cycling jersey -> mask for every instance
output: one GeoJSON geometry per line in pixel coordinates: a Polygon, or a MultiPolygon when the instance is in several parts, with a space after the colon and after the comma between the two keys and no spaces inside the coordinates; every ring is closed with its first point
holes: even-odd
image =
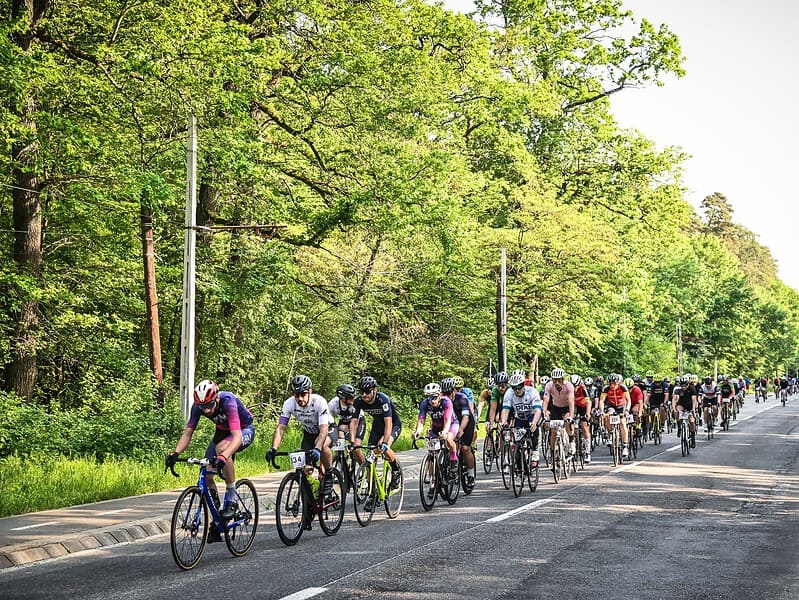
{"type": "Polygon", "coordinates": [[[575,406],[580,407],[586,407],[590,405],[590,400],[588,393],[584,384],[580,384],[575,387],[574,398],[575,406]]]}
{"type": "Polygon", "coordinates": [[[633,385],[629,390],[630,397],[631,401],[631,407],[643,403],[644,396],[643,391],[638,385],[633,385]]]}
{"type": "Polygon", "coordinates": [[[629,392],[628,388],[622,384],[614,387],[608,384],[602,389],[602,394],[605,394],[605,403],[616,408],[620,408],[624,407],[626,400],[625,394],[629,392]]]}
{"type": "Polygon", "coordinates": [[[536,410],[542,411],[542,404],[541,399],[536,389],[531,386],[525,386],[523,395],[519,397],[513,389],[506,390],[503,400],[503,410],[508,409],[513,409],[516,419],[531,423],[536,410]]]}
{"type": "Polygon", "coordinates": [[[550,380],[546,385],[544,389],[544,398],[548,397],[552,405],[562,408],[569,406],[569,399],[574,400],[574,387],[570,382],[564,381],[559,390],[554,381],[550,380]]]}
{"type": "Polygon", "coordinates": [[[287,425],[292,415],[299,421],[304,432],[313,435],[319,434],[321,426],[325,425],[329,426],[333,424],[333,419],[328,409],[328,405],[325,399],[320,394],[310,394],[310,400],[306,406],[302,407],[293,396],[289,398],[284,402],[278,424],[287,425]]]}
{"type": "MultiPolygon", "coordinates": [[[[225,431],[242,430],[252,424],[253,418],[250,412],[236,395],[227,391],[220,391],[218,394],[218,402],[216,408],[212,414],[206,414],[205,416],[215,423],[217,430],[225,431]]],[[[195,402],[192,406],[189,419],[186,426],[190,429],[195,429],[199,421],[200,416],[205,414],[195,402]]]]}
{"type": "Polygon", "coordinates": [[[663,404],[668,389],[663,381],[653,381],[648,387],[649,395],[649,402],[650,406],[659,406],[663,404]]]}
{"type": "Polygon", "coordinates": [[[453,412],[455,420],[459,422],[464,416],[468,416],[470,422],[474,422],[475,416],[472,410],[473,401],[471,404],[468,397],[465,393],[459,392],[455,392],[453,400],[453,412]]]}
{"type": "Polygon", "coordinates": [[[723,382],[719,388],[722,398],[731,398],[735,393],[733,386],[728,382],[723,382]]]}
{"type": "Polygon", "coordinates": [[[364,413],[372,417],[372,426],[370,432],[369,443],[372,444],[376,443],[378,439],[384,436],[385,430],[385,418],[391,418],[392,422],[392,437],[396,440],[401,430],[401,420],[391,399],[387,395],[382,392],[377,391],[371,404],[365,402],[361,396],[357,397],[354,404],[355,408],[363,411],[364,413]]]}
{"type": "Polygon", "coordinates": [[[418,417],[419,421],[423,423],[428,415],[431,420],[431,432],[438,433],[444,430],[446,424],[448,430],[453,420],[454,413],[452,401],[447,396],[441,396],[438,406],[433,407],[429,398],[425,398],[421,403],[418,417]]]}
{"type": "Polygon", "coordinates": [[[328,403],[328,409],[330,414],[333,419],[338,419],[338,425],[348,425],[353,418],[357,418],[359,419],[364,417],[363,411],[356,411],[354,404],[348,404],[340,401],[337,395],[328,403]]]}

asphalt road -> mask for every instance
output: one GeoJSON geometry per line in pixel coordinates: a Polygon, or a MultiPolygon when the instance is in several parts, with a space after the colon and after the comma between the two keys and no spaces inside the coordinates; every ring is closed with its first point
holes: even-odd
{"type": "Polygon", "coordinates": [[[182,598],[203,598],[224,594],[244,598],[483,598],[725,598],[799,598],[799,549],[794,542],[799,535],[799,482],[796,471],[799,448],[799,399],[785,406],[756,404],[749,398],[737,425],[708,442],[702,435],[690,457],[682,457],[673,435],[666,436],[661,446],[646,445],[636,461],[614,469],[605,450],[598,451],[589,469],[557,484],[546,471],[535,494],[525,489],[520,499],[503,489],[499,475],[482,476],[474,493],[451,506],[437,504],[430,513],[422,510],[418,495],[418,468],[409,467],[405,503],[399,519],[390,520],[379,510],[370,526],[360,528],[349,510],[338,536],[326,538],[317,525],[292,548],[281,544],[269,515],[264,513],[255,544],[248,556],[234,559],[223,544],[212,544],[196,569],[183,573],[172,561],[167,534],[0,571],[0,598],[182,598]]]}

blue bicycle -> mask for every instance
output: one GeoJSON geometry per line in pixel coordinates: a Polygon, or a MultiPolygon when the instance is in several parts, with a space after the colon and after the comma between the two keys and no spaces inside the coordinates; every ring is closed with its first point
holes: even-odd
{"type": "MultiPolygon", "coordinates": [[[[197,484],[182,491],[175,506],[171,520],[170,539],[173,558],[179,567],[185,570],[190,570],[198,564],[204,552],[208,539],[209,529],[215,526],[217,534],[223,534],[228,549],[236,558],[245,555],[253,545],[258,523],[258,497],[254,486],[249,479],[240,479],[235,484],[235,511],[233,517],[228,520],[222,518],[205,481],[210,461],[207,457],[201,459],[186,457],[175,461],[201,466],[197,484]]],[[[178,477],[173,464],[169,468],[174,476],[178,477]]]]}

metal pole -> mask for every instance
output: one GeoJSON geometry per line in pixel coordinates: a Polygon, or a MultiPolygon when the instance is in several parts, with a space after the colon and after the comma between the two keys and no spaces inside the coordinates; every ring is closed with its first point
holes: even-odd
{"type": "Polygon", "coordinates": [[[183,296],[183,307],[181,337],[181,407],[184,419],[188,418],[193,400],[194,374],[195,316],[195,277],[196,221],[197,187],[196,189],[197,129],[195,115],[190,115],[188,125],[189,135],[187,147],[187,178],[184,245],[183,296]]]}
{"type": "Polygon", "coordinates": [[[502,247],[501,254],[501,290],[500,294],[501,310],[501,340],[500,369],[507,372],[507,281],[507,256],[506,249],[502,247]]]}

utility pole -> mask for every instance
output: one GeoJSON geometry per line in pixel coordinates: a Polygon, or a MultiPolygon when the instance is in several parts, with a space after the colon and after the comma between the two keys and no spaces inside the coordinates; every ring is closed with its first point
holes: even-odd
{"type": "Polygon", "coordinates": [[[684,373],[683,350],[681,331],[681,321],[678,320],[676,327],[677,358],[678,366],[678,373],[680,374],[684,373]]]}
{"type": "Polygon", "coordinates": [[[506,254],[506,249],[502,247],[501,254],[501,263],[500,278],[498,282],[497,305],[497,336],[498,358],[498,369],[502,371],[507,371],[507,358],[506,354],[507,346],[507,297],[506,274],[506,265],[507,261],[506,254]]]}
{"type": "Polygon", "coordinates": [[[187,148],[187,176],[184,245],[183,294],[183,307],[181,337],[181,407],[184,419],[188,418],[193,400],[194,374],[195,318],[195,282],[196,226],[197,189],[196,182],[197,158],[197,128],[195,115],[190,115],[188,126],[189,134],[187,148]]]}

